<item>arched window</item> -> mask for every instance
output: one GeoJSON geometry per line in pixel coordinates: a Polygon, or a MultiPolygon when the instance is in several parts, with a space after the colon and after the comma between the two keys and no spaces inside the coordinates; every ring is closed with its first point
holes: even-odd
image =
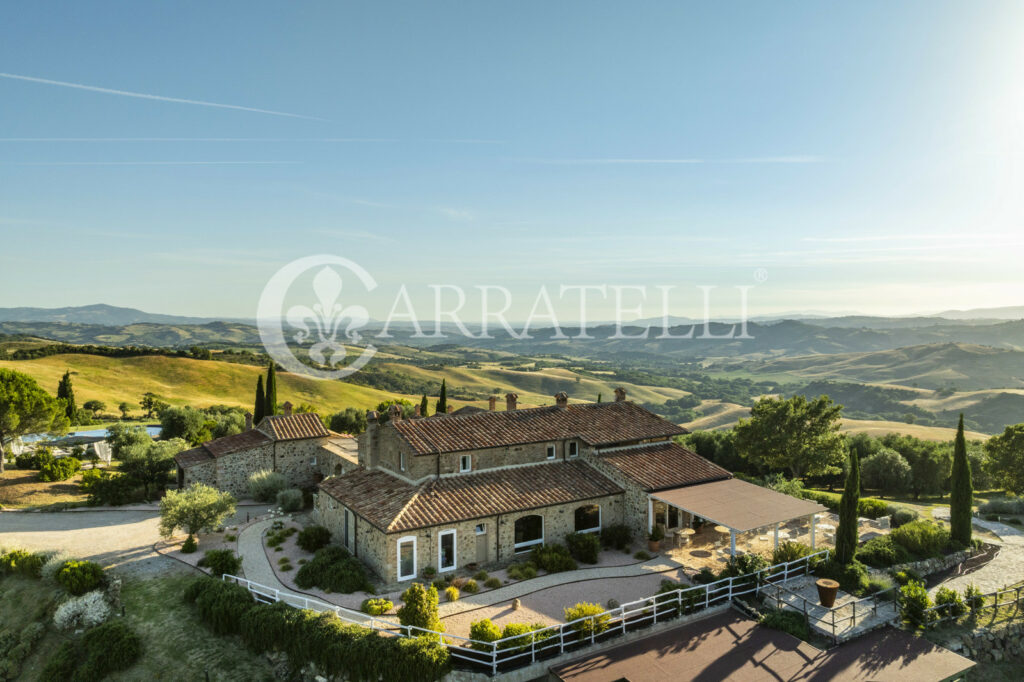
{"type": "Polygon", "coordinates": [[[514,530],[514,551],[517,553],[527,551],[534,546],[543,544],[544,538],[543,518],[539,515],[530,515],[522,517],[515,521],[514,530]]]}
{"type": "Polygon", "coordinates": [[[600,506],[596,504],[579,506],[574,513],[574,530],[578,533],[599,532],[601,529],[601,511],[600,506]]]}

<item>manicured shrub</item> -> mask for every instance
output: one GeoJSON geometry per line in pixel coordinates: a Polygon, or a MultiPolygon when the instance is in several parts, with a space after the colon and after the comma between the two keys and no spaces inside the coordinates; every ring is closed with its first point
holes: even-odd
{"type": "Polygon", "coordinates": [[[479,590],[479,586],[476,580],[470,579],[465,582],[461,588],[462,591],[471,594],[476,594],[479,590]]]}
{"type": "Polygon", "coordinates": [[[18,549],[12,549],[0,555],[0,573],[8,575],[15,574],[33,578],[40,577],[44,559],[44,554],[18,549]]]}
{"type": "Polygon", "coordinates": [[[768,561],[760,555],[756,554],[744,554],[731,557],[718,576],[719,579],[730,577],[735,577],[754,573],[769,566],[768,561]]]}
{"type": "Polygon", "coordinates": [[[284,512],[295,512],[300,511],[303,507],[303,494],[301,490],[296,488],[292,488],[280,491],[276,494],[276,502],[278,507],[284,512]]]}
{"type": "Polygon", "coordinates": [[[74,476],[81,468],[81,462],[77,458],[71,457],[63,457],[42,465],[39,470],[38,479],[44,482],[51,482],[68,480],[74,476]]]}
{"type": "Polygon", "coordinates": [[[601,534],[601,542],[604,546],[613,548],[621,551],[629,546],[632,540],[632,531],[627,525],[619,523],[611,525],[602,529],[601,534]]]}
{"type": "Polygon", "coordinates": [[[493,589],[501,587],[502,583],[500,579],[496,577],[488,577],[484,582],[484,586],[489,589],[493,589]]]}
{"type": "Polygon", "coordinates": [[[57,582],[69,592],[74,595],[82,595],[99,587],[104,581],[104,570],[99,564],[89,561],[70,560],[65,562],[56,574],[57,582]]]}
{"type": "Polygon", "coordinates": [[[998,514],[992,513],[988,513],[983,515],[984,520],[992,522],[998,522],[1000,518],[998,514]]]}
{"type": "Polygon", "coordinates": [[[181,553],[186,554],[194,553],[197,549],[197,542],[194,535],[189,534],[180,549],[181,553]]]}
{"type": "Polygon", "coordinates": [[[63,567],[66,562],[76,558],[64,551],[59,551],[51,554],[45,558],[41,571],[41,577],[46,580],[57,584],[57,574],[63,567]]]}
{"type": "Polygon", "coordinates": [[[422,576],[426,579],[431,580],[437,575],[437,571],[435,567],[431,566],[425,566],[421,571],[422,576]]]}
{"type": "Polygon", "coordinates": [[[938,613],[944,617],[948,616],[954,618],[958,618],[967,612],[967,608],[959,593],[947,587],[943,586],[936,591],[935,598],[935,605],[939,607],[938,613]]]}
{"type": "Polygon", "coordinates": [[[501,629],[490,620],[485,618],[485,619],[471,623],[469,638],[474,641],[470,647],[483,651],[490,651],[492,647],[486,645],[485,643],[493,642],[501,638],[502,634],[501,629]]]}
{"type": "Polygon", "coordinates": [[[480,570],[473,575],[473,579],[482,582],[488,579],[489,575],[486,571],[480,570]]]}
{"type": "Polygon", "coordinates": [[[110,615],[110,608],[103,591],[97,590],[78,597],[70,598],[59,606],[54,613],[54,623],[60,630],[75,630],[94,627],[104,622],[110,615]]]}
{"type": "Polygon", "coordinates": [[[923,628],[931,621],[933,612],[926,610],[933,606],[923,582],[911,581],[900,588],[900,609],[903,620],[910,625],[916,628],[923,628]]]}
{"type": "Polygon", "coordinates": [[[564,546],[559,544],[552,544],[535,547],[531,553],[531,561],[537,566],[550,573],[560,572],[577,569],[577,564],[570,554],[568,549],[564,546]]]}
{"type": "Polygon", "coordinates": [[[861,498],[858,503],[858,515],[870,519],[877,519],[881,517],[890,515],[896,511],[896,507],[882,500],[871,498],[861,498]]]}
{"type": "Polygon", "coordinates": [[[384,598],[370,598],[363,601],[360,607],[361,611],[370,615],[379,616],[388,612],[394,607],[393,602],[384,598]]]}
{"type": "Polygon", "coordinates": [[[298,534],[296,541],[297,545],[302,549],[308,552],[313,553],[327,545],[330,541],[331,533],[326,527],[319,525],[311,525],[302,529],[298,534]]]}
{"type": "Polygon", "coordinates": [[[890,527],[894,529],[911,522],[919,518],[919,515],[917,511],[906,507],[898,507],[890,516],[890,527]]]}
{"type": "Polygon", "coordinates": [[[564,609],[564,619],[567,623],[583,618],[580,622],[574,623],[571,628],[579,633],[579,639],[583,640],[603,632],[609,627],[610,616],[600,604],[581,602],[573,606],[564,609]]]}
{"type": "Polygon", "coordinates": [[[718,580],[718,576],[713,570],[708,567],[702,567],[699,572],[695,575],[693,579],[696,584],[709,584],[718,580]]]}
{"type": "Polygon", "coordinates": [[[994,499],[982,504],[978,506],[978,511],[983,514],[1024,515],[1024,498],[1012,496],[1004,499],[994,499]]]}
{"type": "Polygon", "coordinates": [[[893,581],[886,578],[877,576],[875,577],[869,577],[866,590],[867,594],[873,595],[891,589],[894,585],[893,581]]]}
{"type": "Polygon", "coordinates": [[[438,593],[436,587],[425,588],[422,584],[414,583],[401,594],[403,605],[396,611],[401,625],[412,626],[442,633],[443,627],[438,617],[438,593]]]}
{"type": "Polygon", "coordinates": [[[107,678],[113,673],[130,668],[142,654],[142,640],[121,620],[115,620],[90,629],[78,640],[66,641],[50,656],[40,675],[43,680],[72,680],[76,682],[96,682],[107,678]]]}
{"type": "Polygon", "coordinates": [[[372,587],[367,578],[365,567],[358,559],[349,555],[348,551],[343,548],[330,545],[317,550],[312,560],[301,566],[295,577],[295,584],[302,589],[317,587],[331,592],[348,593],[359,591],[371,591],[372,587]]]}
{"type": "Polygon", "coordinates": [[[601,547],[601,543],[599,537],[593,533],[571,533],[566,536],[566,545],[571,556],[578,561],[583,563],[594,564],[598,562],[598,557],[601,547]]]}
{"type": "Polygon", "coordinates": [[[905,569],[896,572],[893,576],[894,580],[898,585],[902,586],[914,581],[922,581],[921,576],[911,569],[905,569]]]}
{"type": "Polygon", "coordinates": [[[229,549],[216,549],[206,551],[203,558],[198,563],[199,566],[209,568],[212,574],[218,578],[225,574],[233,575],[237,575],[240,571],[242,564],[242,559],[229,549]]]}
{"type": "Polygon", "coordinates": [[[970,610],[973,616],[984,604],[984,597],[980,589],[975,584],[969,584],[964,590],[964,605],[970,610]]]}
{"type": "Polygon", "coordinates": [[[508,567],[507,572],[510,579],[517,580],[527,580],[537,577],[537,568],[535,564],[531,562],[524,562],[517,564],[513,564],[508,567]]]}
{"type": "Polygon", "coordinates": [[[868,582],[868,574],[865,565],[855,560],[849,564],[843,566],[834,561],[822,562],[815,570],[815,576],[832,579],[838,581],[842,590],[861,597],[867,590],[868,582]]]}
{"type": "Polygon", "coordinates": [[[438,578],[432,581],[432,586],[439,591],[439,593],[444,591],[449,585],[448,581],[443,578],[438,578]]]}
{"type": "Polygon", "coordinates": [[[498,648],[501,650],[512,649],[523,651],[529,648],[534,641],[539,642],[554,635],[553,631],[537,632],[546,628],[544,624],[509,623],[505,625],[501,633],[501,639],[506,640],[499,643],[498,648]]]}
{"type": "Polygon", "coordinates": [[[186,591],[185,598],[194,602],[201,618],[215,633],[221,635],[240,633],[241,618],[255,604],[251,595],[244,587],[212,578],[200,578],[186,591]]]}
{"type": "Polygon", "coordinates": [[[638,550],[633,556],[636,560],[644,561],[648,560],[652,558],[650,554],[643,550],[638,550]]]}
{"type": "Polygon", "coordinates": [[[799,611],[771,609],[760,617],[759,623],[764,626],[785,632],[802,640],[808,640],[810,636],[810,630],[806,616],[799,611]]]}
{"type": "Polygon", "coordinates": [[[777,548],[773,551],[771,563],[773,565],[792,562],[815,553],[810,546],[796,541],[786,541],[779,544],[777,548]]]}
{"type": "Polygon", "coordinates": [[[450,602],[457,601],[460,597],[460,589],[454,586],[449,586],[445,591],[446,600],[450,602]]]}
{"type": "Polygon", "coordinates": [[[926,558],[940,556],[950,544],[950,534],[948,530],[936,523],[923,520],[918,520],[906,524],[892,531],[889,535],[894,542],[902,546],[915,557],[926,558]]]}
{"type": "Polygon", "coordinates": [[[268,470],[261,470],[250,475],[248,481],[248,486],[249,492],[253,499],[260,502],[272,502],[276,500],[278,493],[286,488],[288,484],[287,480],[282,474],[268,470]]]}
{"type": "Polygon", "coordinates": [[[858,549],[856,557],[859,561],[876,568],[883,568],[912,561],[912,557],[902,545],[896,543],[890,535],[874,537],[858,549]]]}
{"type": "Polygon", "coordinates": [[[88,493],[87,504],[91,506],[117,506],[129,503],[136,493],[137,487],[130,477],[122,473],[105,471],[87,470],[83,476],[83,485],[88,493]],[[88,473],[90,479],[86,482],[85,477],[88,473]],[[93,478],[94,473],[98,476],[93,478]]]}
{"type": "Polygon", "coordinates": [[[239,625],[240,635],[247,648],[256,653],[280,649],[284,649],[292,636],[294,629],[293,620],[298,611],[284,602],[276,602],[269,605],[259,604],[245,612],[241,617],[239,625]]]}

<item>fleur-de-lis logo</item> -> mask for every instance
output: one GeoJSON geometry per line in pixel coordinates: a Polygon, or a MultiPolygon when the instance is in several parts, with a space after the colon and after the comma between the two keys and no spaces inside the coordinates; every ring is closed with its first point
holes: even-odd
{"type": "Polygon", "coordinates": [[[360,305],[342,305],[341,298],[344,285],[342,278],[331,265],[340,265],[356,275],[368,292],[376,287],[376,283],[366,271],[351,261],[337,256],[323,255],[304,258],[290,263],[277,272],[268,283],[261,296],[258,313],[258,327],[267,352],[287,370],[324,378],[339,378],[352,374],[366,364],[376,351],[375,347],[368,344],[354,361],[347,365],[340,366],[349,353],[344,343],[355,344],[361,341],[359,330],[369,322],[368,310],[360,305]],[[294,305],[289,307],[282,320],[281,313],[286,292],[299,276],[316,267],[321,268],[313,278],[312,287],[316,302],[312,305],[294,305]],[[307,354],[311,360],[327,370],[311,367],[299,361],[289,345],[283,325],[284,320],[294,331],[291,340],[300,347],[312,342],[307,354]]]}
{"type": "Polygon", "coordinates": [[[310,337],[310,328],[306,321],[311,319],[315,326],[317,342],[312,345],[308,352],[311,359],[321,365],[337,366],[347,355],[346,347],[336,338],[344,321],[349,320],[344,330],[344,337],[354,344],[360,340],[358,329],[366,325],[369,320],[369,316],[365,307],[356,305],[343,307],[339,300],[343,285],[341,277],[331,268],[323,267],[313,279],[313,290],[318,300],[311,308],[304,305],[294,305],[288,311],[286,317],[287,323],[298,330],[293,337],[298,345],[304,345],[310,337]]]}

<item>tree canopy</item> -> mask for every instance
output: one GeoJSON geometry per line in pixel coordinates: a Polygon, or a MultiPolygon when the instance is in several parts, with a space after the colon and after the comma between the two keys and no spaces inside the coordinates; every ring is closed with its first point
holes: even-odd
{"type": "Polygon", "coordinates": [[[193,537],[197,533],[215,528],[228,516],[234,513],[236,506],[236,500],[231,494],[201,483],[195,483],[184,490],[169,490],[160,503],[161,520],[159,526],[162,537],[170,537],[178,527],[193,537]]]}
{"type": "Polygon", "coordinates": [[[972,533],[973,488],[964,432],[964,419],[961,413],[954,443],[954,450],[951,479],[950,514],[952,539],[964,546],[970,545],[972,533]]]}
{"type": "Polygon", "coordinates": [[[62,404],[70,423],[74,423],[77,413],[77,408],[72,383],[70,370],[67,370],[58,384],[57,393],[57,398],[62,404]]]}
{"type": "Polygon", "coordinates": [[[988,440],[984,445],[989,458],[989,469],[996,482],[1005,489],[1016,494],[1024,493],[1024,423],[1006,427],[1003,433],[988,440]]]}
{"type": "Polygon", "coordinates": [[[70,422],[60,403],[48,394],[28,375],[8,369],[0,369],[0,472],[3,472],[3,443],[8,439],[32,433],[43,432],[65,432],[70,422]]]}
{"type": "Polygon", "coordinates": [[[763,398],[753,406],[750,419],[741,420],[735,429],[735,443],[737,452],[751,461],[770,469],[787,470],[795,477],[822,474],[840,463],[846,451],[845,438],[839,431],[841,407],[825,395],[810,401],[800,394],[789,399],[775,398],[763,398]]]}
{"type": "Polygon", "coordinates": [[[170,473],[175,467],[174,455],[188,448],[188,443],[181,439],[155,441],[134,444],[123,451],[121,458],[121,470],[132,479],[143,486],[145,498],[149,499],[151,486],[162,487],[161,484],[166,483],[170,473]]]}

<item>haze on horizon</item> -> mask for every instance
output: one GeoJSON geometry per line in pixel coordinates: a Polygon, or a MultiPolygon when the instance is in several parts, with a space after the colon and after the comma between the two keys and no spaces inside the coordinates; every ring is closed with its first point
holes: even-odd
{"type": "MultiPolygon", "coordinates": [[[[750,315],[809,310],[890,315],[1015,305],[1024,301],[1019,265],[1024,248],[1024,4],[995,0],[976,3],[907,1],[846,5],[741,3],[730,11],[707,4],[666,2],[636,6],[585,3],[481,5],[448,2],[376,4],[242,2],[178,6],[38,2],[6,10],[0,28],[0,306],[58,307],[102,302],[166,314],[252,318],[264,283],[286,262],[317,253],[339,254],[362,265],[381,285],[363,304],[385,312],[398,285],[405,284],[420,306],[431,283],[502,285],[529,303],[540,285],[591,284],[730,288],[751,285],[750,315]]],[[[697,294],[670,312],[698,317],[697,294]]],[[[610,303],[590,310],[591,317],[610,319],[610,303]]]]}

